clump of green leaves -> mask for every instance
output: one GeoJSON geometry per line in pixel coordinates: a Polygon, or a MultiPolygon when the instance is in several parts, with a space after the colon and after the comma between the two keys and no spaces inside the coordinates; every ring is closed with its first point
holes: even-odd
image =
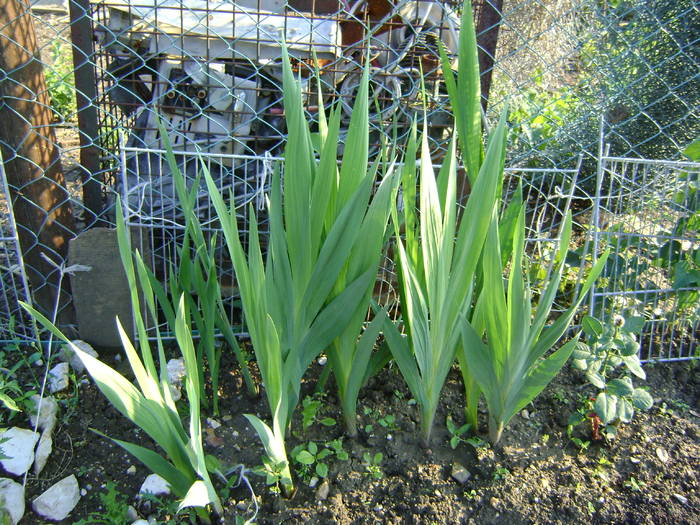
{"type": "MultiPolygon", "coordinates": [[[[8,362],[8,357],[6,351],[0,351],[0,403],[9,412],[8,421],[12,419],[16,414],[26,409],[27,405],[31,403],[30,397],[37,393],[33,388],[26,388],[21,385],[17,378],[17,373],[23,364],[27,364],[26,360],[22,359],[11,365],[8,362]]],[[[5,416],[5,411],[0,411],[0,425],[3,421],[5,416]]],[[[20,353],[19,347],[16,352],[20,353]]]]}
{"type": "Polygon", "coordinates": [[[363,463],[365,467],[367,474],[371,477],[375,479],[381,479],[383,476],[383,472],[381,468],[381,464],[383,460],[383,454],[380,452],[376,453],[373,455],[369,452],[365,452],[363,455],[363,463]]]}
{"type": "Polygon", "coordinates": [[[629,479],[624,482],[624,486],[629,489],[637,492],[641,491],[646,485],[645,481],[638,480],[632,475],[629,479]]]}
{"type": "Polygon", "coordinates": [[[592,408],[593,412],[594,438],[598,432],[595,425],[599,422],[603,427],[603,434],[609,439],[615,438],[619,424],[631,422],[636,409],[647,410],[653,405],[653,399],[645,389],[634,387],[632,376],[645,381],[646,375],[641,365],[638,353],[640,347],[636,335],[643,327],[644,321],[642,317],[614,315],[611,322],[604,324],[596,318],[588,316],[583,319],[583,329],[588,338],[587,343],[579,342],[573,353],[573,365],[584,373],[588,382],[598,390],[592,408]]]}
{"type": "Polygon", "coordinates": [[[240,365],[245,384],[250,395],[257,395],[257,386],[250,373],[247,356],[242,351],[231,328],[223,302],[217,267],[217,234],[207,239],[197,213],[196,204],[200,187],[200,177],[196,177],[190,190],[178,164],[163,123],[158,120],[159,129],[165,145],[165,156],[172,174],[180,208],[184,217],[184,230],[182,242],[178,249],[178,266],[170,268],[167,288],[160,283],[156,276],[147,269],[149,280],[170,330],[175,332],[177,303],[180,297],[184,297],[188,309],[192,316],[198,339],[196,350],[197,370],[201,392],[200,399],[207,403],[205,374],[208,370],[212,394],[211,408],[215,416],[219,416],[219,381],[222,347],[216,341],[216,333],[220,330],[240,365]]]}
{"type": "MultiPolygon", "coordinates": [[[[363,233],[385,215],[395,185],[393,176],[387,173],[374,192],[377,170],[367,168],[366,159],[346,147],[340,169],[337,165],[341,106],[336,104],[327,121],[321,109],[318,140],[314,146],[305,113],[300,85],[294,78],[286,48],[282,45],[284,106],[288,132],[284,164],[284,185],[279,169],[273,174],[268,204],[269,221],[269,241],[267,257],[263,257],[261,241],[256,221],[251,221],[246,252],[237,224],[238,215],[234,201],[228,206],[208,171],[204,170],[207,185],[220,222],[235,271],[243,310],[271,414],[270,425],[254,415],[245,415],[258,434],[272,463],[285,465],[281,473],[281,491],[291,497],[294,489],[286,448],[286,436],[292,415],[300,400],[302,379],[311,362],[347,328],[359,310],[367,311],[377,268],[363,265],[359,273],[349,261],[357,259],[350,254],[368,250],[363,233]]],[[[350,126],[368,133],[368,69],[364,69],[350,126]]]]}
{"type": "Polygon", "coordinates": [[[317,395],[305,397],[302,402],[302,429],[305,431],[314,424],[317,423],[327,427],[333,426],[336,424],[336,420],[331,417],[323,417],[321,413],[323,406],[323,394],[315,394],[317,395]]]}
{"type": "Polygon", "coordinates": [[[561,279],[572,230],[571,213],[567,213],[562,228],[559,247],[550,276],[536,305],[527,276],[527,259],[525,255],[525,212],[523,202],[517,202],[519,210],[512,234],[512,241],[508,281],[504,281],[502,273],[501,241],[504,234],[494,215],[483,255],[484,285],[471,323],[464,323],[464,352],[472,374],[484,394],[489,410],[489,432],[491,441],[495,444],[500,440],[505,425],[546,387],[568,359],[576,344],[576,339],[569,341],[553,352],[551,350],[566,333],[583,299],[602,270],[608,255],[607,251],[591,270],[573,304],[552,323],[547,325],[561,279]],[[482,338],[484,332],[488,343],[484,344],[482,338]]]}
{"type": "Polygon", "coordinates": [[[105,492],[99,493],[99,499],[101,503],[102,509],[98,511],[91,512],[87,517],[76,522],[72,525],[91,525],[95,524],[118,525],[126,525],[130,522],[129,517],[127,496],[117,489],[116,484],[110,481],[105,484],[105,492]]]}
{"type": "Polygon", "coordinates": [[[319,443],[312,441],[298,445],[291,451],[291,456],[298,465],[296,471],[301,478],[308,482],[315,476],[319,478],[327,478],[329,471],[329,460],[334,457],[338,460],[342,461],[346,461],[350,458],[343,446],[342,438],[338,438],[324,443],[319,443]]]}
{"type": "Polygon", "coordinates": [[[74,344],[49,320],[29,305],[20,303],[42,326],[68,345],[80,359],[102,393],[119,412],[143,430],[161,449],[162,455],[138,444],[112,439],[116,443],[169,483],[174,493],[181,500],[177,508],[196,507],[197,516],[205,523],[210,523],[207,506],[220,516],[224,509],[210,477],[210,462],[204,452],[200,416],[200,385],[195,347],[190,328],[192,321],[184,295],[178,300],[175,315],[175,340],[185,362],[186,374],[185,382],[189,412],[189,423],[186,428],[173,400],[167,377],[166,357],[160,330],[156,327],[156,359],[146,331],[144,311],[156,319],[156,298],[146,266],[138,252],[132,252],[120,200],[117,200],[117,235],[120,255],[131,293],[132,309],[139,341],[140,355],[130,340],[118,318],[117,325],[124,350],[136,380],[136,385],[119,373],[99,360],[84,352],[74,344]]]}
{"type": "Polygon", "coordinates": [[[72,115],[75,115],[77,110],[76,101],[76,91],[74,82],[73,63],[71,48],[70,43],[59,40],[55,40],[50,51],[52,66],[45,68],[45,75],[46,83],[50,98],[51,107],[54,111],[58,119],[62,121],[70,119],[72,115]]]}
{"type": "Polygon", "coordinates": [[[301,478],[307,480],[314,474],[321,478],[327,477],[329,469],[328,464],[324,460],[333,454],[333,450],[325,447],[320,448],[315,441],[310,441],[306,444],[301,444],[293,449],[291,455],[296,463],[300,465],[297,471],[301,478]]]}
{"type": "Polygon", "coordinates": [[[471,428],[469,423],[459,426],[456,424],[449,414],[446,419],[446,426],[450,436],[450,447],[454,450],[462,443],[468,444],[475,448],[487,446],[486,442],[476,436],[466,438],[463,436],[467,435],[471,428]]]}

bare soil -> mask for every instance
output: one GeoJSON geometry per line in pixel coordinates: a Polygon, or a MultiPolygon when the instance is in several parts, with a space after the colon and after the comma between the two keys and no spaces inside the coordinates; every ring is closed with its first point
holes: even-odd
{"type": "MultiPolygon", "coordinates": [[[[559,524],[573,523],[686,524],[699,523],[700,424],[700,378],[697,365],[689,362],[648,366],[650,390],[657,402],[649,412],[636,414],[634,422],[621,428],[618,439],[612,442],[593,442],[583,452],[568,439],[566,429],[568,418],[589,390],[575,371],[566,369],[545,392],[512,421],[498,447],[475,447],[463,443],[452,451],[444,421],[449,412],[458,423],[462,419],[463,393],[458,375],[454,370],[445,388],[430,449],[422,448],[417,437],[417,409],[408,402],[410,395],[395,368],[384,369],[363,392],[359,405],[361,436],[343,442],[350,460],[329,459],[328,494],[326,498],[298,476],[296,494],[289,501],[274,493],[261,476],[248,474],[260,506],[257,523],[363,524],[368,523],[559,524]],[[363,455],[383,453],[380,479],[370,476],[363,455]],[[472,475],[465,483],[458,483],[450,474],[458,462],[472,475]],[[383,427],[379,421],[389,414],[396,418],[393,427],[383,427]]],[[[53,456],[39,479],[29,479],[29,499],[61,478],[74,472],[87,493],[66,523],[71,523],[99,508],[98,494],[110,480],[133,502],[148,470],[110,441],[92,433],[91,428],[113,437],[151,446],[150,440],[112,408],[91,382],[83,378],[77,390],[63,397],[63,424],[55,433],[53,456]],[[134,464],[136,473],[126,472],[134,464]]],[[[207,430],[207,452],[216,456],[225,467],[242,464],[251,469],[259,465],[264,451],[243,413],[266,415],[265,401],[248,399],[237,372],[223,374],[221,428],[207,430]]],[[[288,448],[312,440],[320,445],[343,434],[340,425],[328,427],[316,423],[302,433],[300,414],[296,416],[288,448]]],[[[231,491],[222,523],[236,523],[236,516],[251,518],[254,510],[249,490],[242,486],[231,491]]],[[[333,393],[326,395],[321,416],[341,419],[333,393]]],[[[575,434],[590,441],[590,429],[582,425],[575,434]]],[[[24,523],[41,523],[30,513],[24,523]]],[[[310,393],[316,383],[311,380],[304,386],[310,393]]],[[[125,368],[122,360],[114,364],[125,368]]]]}

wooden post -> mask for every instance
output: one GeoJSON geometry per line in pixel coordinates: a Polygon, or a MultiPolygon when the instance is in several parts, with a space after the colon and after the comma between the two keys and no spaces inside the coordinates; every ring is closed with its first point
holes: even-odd
{"type": "MultiPolygon", "coordinates": [[[[41,257],[42,252],[55,261],[62,263],[67,253],[68,242],[74,235],[74,223],[52,124],[53,118],[41,60],[27,0],[0,0],[0,145],[14,206],[14,211],[27,274],[31,284],[35,304],[47,313],[51,312],[57,299],[59,272],[41,257]]],[[[61,305],[69,300],[65,293],[61,305]]]]}

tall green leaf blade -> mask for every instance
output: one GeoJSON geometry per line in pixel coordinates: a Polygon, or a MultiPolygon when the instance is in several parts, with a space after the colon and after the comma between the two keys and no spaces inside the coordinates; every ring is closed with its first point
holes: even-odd
{"type": "Polygon", "coordinates": [[[566,362],[574,349],[576,341],[572,340],[547,357],[539,361],[526,377],[521,387],[513,390],[508,400],[504,415],[504,424],[507,424],[510,419],[534,399],[551,381],[560,370],[566,362]]]}
{"type": "Polygon", "coordinates": [[[336,207],[341,210],[350,200],[363,180],[368,171],[369,127],[369,102],[368,98],[369,84],[369,59],[363,69],[352,111],[341,165],[336,207]]]}
{"type": "Polygon", "coordinates": [[[175,494],[179,497],[184,497],[195,478],[193,470],[190,475],[186,475],[156,452],[136,444],[105,436],[98,432],[98,434],[102,435],[120,446],[125,450],[136,458],[153,472],[157,474],[167,481],[175,494]]]}

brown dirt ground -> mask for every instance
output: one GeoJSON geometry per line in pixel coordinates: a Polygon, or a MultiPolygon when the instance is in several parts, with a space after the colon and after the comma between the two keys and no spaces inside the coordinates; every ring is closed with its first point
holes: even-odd
{"type": "MultiPolygon", "coordinates": [[[[448,412],[459,422],[463,403],[462,385],[455,371],[449,376],[438,414],[431,449],[421,447],[417,438],[417,409],[406,401],[411,397],[395,368],[384,369],[362,393],[359,407],[361,426],[374,425],[369,433],[361,429],[358,439],[344,441],[350,460],[329,459],[329,496],[324,501],[300,478],[296,495],[287,501],[271,491],[258,475],[249,475],[261,507],[256,523],[364,524],[369,523],[559,524],[572,523],[687,524],[698,523],[700,456],[700,377],[696,363],[650,365],[648,385],[657,403],[648,413],[638,413],[633,423],[622,427],[618,439],[612,442],[595,442],[583,453],[566,437],[566,424],[580,397],[589,391],[575,371],[567,369],[524,413],[514,418],[497,448],[460,445],[452,451],[444,422],[448,412]],[[382,452],[381,479],[371,478],[362,459],[365,452],[382,452]],[[472,475],[463,485],[450,478],[453,463],[460,462],[472,475]],[[377,422],[388,414],[395,416],[395,428],[385,428],[377,422]],[[662,463],[657,448],[668,452],[662,463]]],[[[81,486],[89,491],[66,523],[70,523],[99,508],[98,492],[111,480],[132,502],[148,470],[114,444],[88,430],[92,428],[113,437],[150,445],[150,440],[115,411],[90,381],[83,380],[76,391],[63,397],[62,427],[56,430],[53,455],[40,478],[29,480],[29,499],[71,472],[77,475],[81,486]],[[136,465],[136,474],[127,474],[130,465],[136,465]]],[[[251,400],[244,394],[240,376],[235,372],[223,374],[221,427],[211,432],[217,438],[206,448],[225,466],[244,464],[248,469],[259,465],[263,449],[243,413],[267,414],[264,400],[251,400]]],[[[339,424],[328,428],[317,423],[302,433],[297,412],[288,449],[312,439],[320,444],[343,435],[339,424]]],[[[224,523],[235,523],[236,516],[252,517],[252,501],[247,489],[235,487],[225,505],[224,523]]],[[[323,415],[341,419],[332,393],[324,401],[323,415]]],[[[576,432],[580,438],[590,438],[590,431],[582,426],[576,432]]],[[[313,380],[303,386],[311,392],[313,380]]],[[[25,523],[35,518],[30,512],[25,523]]]]}

